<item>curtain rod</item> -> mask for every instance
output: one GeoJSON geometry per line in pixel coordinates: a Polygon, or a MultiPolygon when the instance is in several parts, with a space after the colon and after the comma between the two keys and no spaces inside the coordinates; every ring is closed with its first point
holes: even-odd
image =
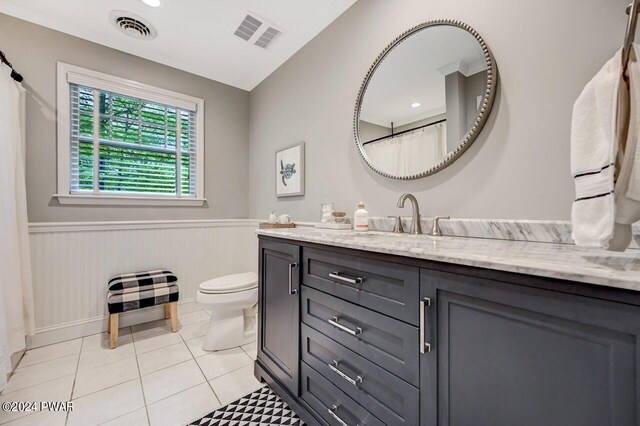
{"type": "Polygon", "coordinates": [[[391,138],[400,135],[407,133],[424,128],[441,123],[447,121],[446,119],[442,119],[437,121],[424,125],[402,131],[391,135],[385,136],[378,138],[365,142],[362,144],[363,146],[367,144],[376,142],[391,138]]]}
{"type": "Polygon", "coordinates": [[[11,63],[8,61],[4,52],[0,51],[0,63],[3,63],[7,65],[11,70],[11,76],[15,81],[20,83],[24,80],[22,76],[22,75],[15,71],[11,63]]]}

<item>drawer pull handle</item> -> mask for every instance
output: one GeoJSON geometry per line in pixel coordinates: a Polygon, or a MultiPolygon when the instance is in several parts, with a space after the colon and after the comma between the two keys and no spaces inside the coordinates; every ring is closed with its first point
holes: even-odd
{"type": "MultiPolygon", "coordinates": [[[[337,272],[333,272],[329,273],[329,277],[349,284],[354,285],[359,285],[363,283],[364,279],[365,278],[359,277],[352,278],[344,275],[343,275],[339,272],[335,271],[337,272]]],[[[361,289],[355,288],[359,291],[361,289]]]]}
{"type": "Polygon", "coordinates": [[[334,360],[332,364],[328,364],[328,366],[331,370],[344,379],[352,385],[357,387],[361,384],[363,380],[361,376],[357,376],[356,379],[354,379],[350,377],[339,369],[338,367],[339,365],[338,361],[334,360]]]}
{"type": "MultiPolygon", "coordinates": [[[[333,403],[332,408],[328,409],[328,413],[342,426],[350,426],[336,414],[337,409],[338,411],[338,407],[335,403],[334,405],[333,403]]],[[[366,426],[362,423],[359,423],[355,426],[366,426]]]]}
{"type": "Polygon", "coordinates": [[[289,295],[293,295],[297,294],[297,290],[292,288],[293,284],[292,285],[293,277],[293,268],[297,268],[299,263],[295,262],[294,263],[290,263],[288,266],[288,287],[289,295]]]}
{"type": "Polygon", "coordinates": [[[337,328],[354,336],[358,336],[358,335],[362,334],[363,330],[362,328],[356,326],[356,330],[351,329],[339,323],[339,317],[335,316],[328,320],[328,323],[337,328]]]}
{"type": "Polygon", "coordinates": [[[420,328],[419,332],[420,336],[420,353],[424,354],[427,352],[431,352],[431,344],[425,341],[426,316],[426,306],[430,306],[430,302],[431,302],[429,298],[425,298],[420,301],[420,328]]]}

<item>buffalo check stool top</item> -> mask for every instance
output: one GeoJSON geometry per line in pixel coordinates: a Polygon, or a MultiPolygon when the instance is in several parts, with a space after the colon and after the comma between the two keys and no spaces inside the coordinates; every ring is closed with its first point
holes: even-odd
{"type": "Polygon", "coordinates": [[[118,315],[121,313],[153,306],[164,305],[164,311],[165,319],[171,319],[172,332],[177,332],[177,303],[179,296],[178,280],[176,275],[167,270],[152,270],[118,275],[109,279],[107,295],[107,301],[109,316],[108,328],[110,333],[110,346],[113,350],[117,345],[118,331],[118,315]]]}

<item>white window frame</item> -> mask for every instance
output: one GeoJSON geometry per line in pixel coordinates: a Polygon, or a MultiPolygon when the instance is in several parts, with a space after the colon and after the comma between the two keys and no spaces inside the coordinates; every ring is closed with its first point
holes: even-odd
{"type": "Polygon", "coordinates": [[[57,194],[54,195],[62,205],[105,205],[116,206],[120,205],[137,206],[202,206],[206,200],[204,196],[204,100],[202,99],[110,75],[69,64],[57,62],[57,159],[58,163],[57,180],[57,194]],[[172,106],[196,111],[196,197],[179,194],[169,196],[136,194],[132,195],[110,193],[106,195],[88,193],[86,194],[70,193],[70,145],[71,141],[70,116],[70,84],[75,84],[172,106]]]}

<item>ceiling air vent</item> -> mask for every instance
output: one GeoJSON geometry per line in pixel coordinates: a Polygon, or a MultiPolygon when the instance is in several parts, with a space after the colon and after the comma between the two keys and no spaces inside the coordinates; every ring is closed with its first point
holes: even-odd
{"type": "Polygon", "coordinates": [[[247,41],[255,34],[262,24],[262,22],[256,18],[248,14],[246,16],[234,33],[237,36],[247,41]]]}
{"type": "Polygon", "coordinates": [[[156,38],[157,33],[153,26],[144,19],[137,15],[126,11],[112,11],[110,14],[110,19],[113,25],[124,34],[138,39],[149,40],[156,38]]]}
{"type": "Polygon", "coordinates": [[[254,13],[248,12],[245,17],[234,33],[237,36],[250,43],[265,49],[269,48],[278,37],[282,35],[282,29],[277,29],[275,25],[260,17],[254,13]]]}
{"type": "Polygon", "coordinates": [[[270,26],[260,37],[254,44],[258,46],[267,49],[273,41],[282,33],[278,30],[270,26]]]}

